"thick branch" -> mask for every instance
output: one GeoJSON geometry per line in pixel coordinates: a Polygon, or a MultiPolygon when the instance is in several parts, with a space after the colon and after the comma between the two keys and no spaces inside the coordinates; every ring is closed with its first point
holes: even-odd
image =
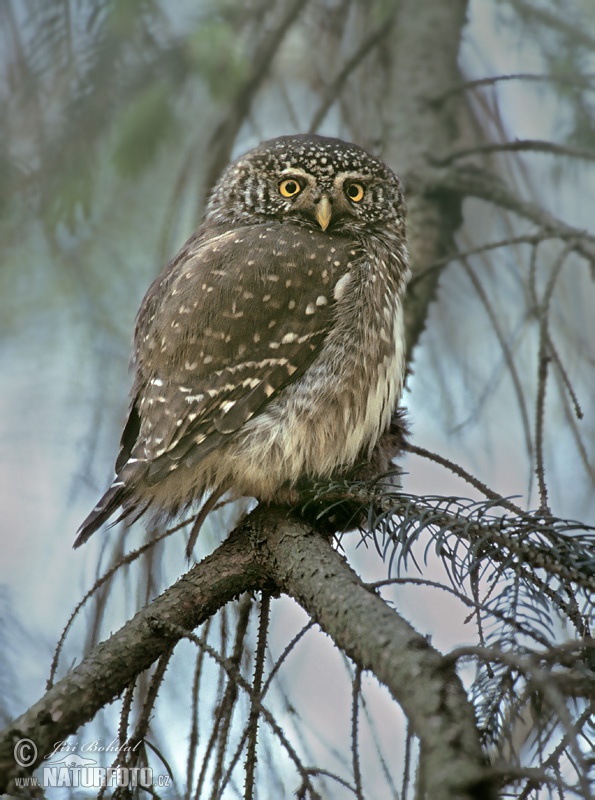
{"type": "Polygon", "coordinates": [[[455,671],[445,667],[445,658],[376,594],[368,589],[343,558],[319,535],[308,535],[312,530],[300,522],[287,520],[285,514],[257,511],[248,522],[259,538],[266,553],[268,572],[278,585],[294,598],[331,637],[337,646],[351,657],[362,669],[371,670],[388,689],[403,709],[421,742],[422,764],[428,796],[436,800],[496,797],[487,780],[473,710],[455,671]]]}
{"type": "MultiPolygon", "coordinates": [[[[462,131],[465,126],[466,110],[463,98],[456,98],[450,103],[439,106],[428,103],[427,98],[440,93],[461,82],[458,60],[463,28],[466,24],[467,0],[426,0],[421,14],[417,0],[402,0],[398,4],[387,53],[390,64],[391,81],[385,99],[387,122],[386,146],[383,156],[405,181],[409,210],[409,237],[414,277],[453,250],[453,237],[461,222],[459,196],[445,192],[429,194],[415,180],[415,175],[427,165],[429,155],[463,146],[462,131]]],[[[408,359],[425,327],[430,304],[434,298],[439,278],[438,270],[422,283],[412,284],[405,307],[408,359]]]]}
{"type": "Polygon", "coordinates": [[[332,548],[329,542],[306,524],[288,519],[286,510],[257,509],[228,540],[110,638],[94,649],[89,656],[7,729],[0,738],[0,790],[4,789],[15,767],[12,749],[16,740],[27,736],[38,746],[39,758],[51,751],[53,743],[66,738],[124,690],[134,678],[174,644],[176,640],[156,632],[167,629],[167,623],[189,630],[203,622],[226,602],[244,591],[273,585],[293,596],[361,667],[372,671],[402,706],[421,742],[426,783],[433,800],[491,798],[473,712],[455,671],[434,648],[378,596],[366,588],[344,560],[332,548]]]}
{"type": "Polygon", "coordinates": [[[45,753],[51,752],[56,741],[64,740],[122,692],[136,676],[146,669],[171,647],[172,641],[155,635],[155,619],[173,623],[190,630],[202,623],[233,597],[261,585],[261,573],[244,536],[231,536],[211,555],[198,564],[151,604],[140,611],[116,633],[96,647],[83,661],[56,684],[36,703],[6,729],[0,736],[0,792],[6,791],[6,783],[15,767],[13,749],[15,741],[25,737],[31,739],[38,749],[38,764],[45,753]]]}

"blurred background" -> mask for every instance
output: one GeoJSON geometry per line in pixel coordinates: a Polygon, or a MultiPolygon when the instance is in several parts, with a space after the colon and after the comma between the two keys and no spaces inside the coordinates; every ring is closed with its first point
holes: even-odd
{"type": "MultiPolygon", "coordinates": [[[[310,130],[355,141],[388,160],[410,186],[416,185],[408,160],[412,134],[389,101],[401,80],[436,81],[435,99],[448,89],[440,75],[427,75],[421,62],[405,75],[395,70],[394,41],[415,36],[425,14],[422,3],[414,16],[398,0],[181,0],[174,4],[159,0],[4,0],[0,4],[0,618],[0,722],[20,713],[43,693],[55,644],[71,613],[95,579],[124,551],[144,541],[144,530],[98,534],[80,552],[70,549],[76,529],[111,479],[130,383],[128,367],[135,313],[149,283],[200,222],[207,190],[229,159],[271,136],[310,130]]],[[[591,523],[595,518],[595,298],[593,264],[547,239],[536,252],[521,240],[541,227],[521,214],[471,198],[464,201],[456,245],[463,252],[508,239],[514,243],[433,266],[439,284],[414,352],[405,397],[414,443],[456,461],[495,490],[529,508],[538,506],[535,465],[540,327],[534,304],[562,260],[551,301],[550,332],[561,365],[547,384],[543,447],[552,512],[591,523]]],[[[480,154],[475,169],[488,168],[523,201],[592,236],[595,216],[595,153],[595,8],[589,0],[470,0],[456,46],[461,82],[509,74],[518,78],[454,90],[464,106],[466,146],[483,147],[521,140],[551,140],[560,151],[507,150],[480,154]]],[[[340,773],[349,749],[350,669],[324,636],[309,632],[291,656],[274,701],[302,751],[340,773]],[[293,696],[308,699],[296,714],[293,696]]],[[[183,538],[178,533],[100,592],[76,622],[65,644],[58,671],[61,675],[93,642],[119,627],[131,614],[185,571],[183,538]]],[[[383,689],[370,679],[366,688],[370,715],[364,734],[370,797],[395,796],[397,776],[386,778],[405,747],[404,723],[383,689]]],[[[185,719],[196,654],[180,644],[174,673],[152,725],[182,789],[191,776],[185,755],[191,720],[185,719]]],[[[392,594],[401,611],[441,649],[469,640],[462,611],[446,598],[410,588],[392,594]]],[[[476,496],[475,490],[425,458],[406,458],[404,488],[415,494],[476,496]]],[[[289,600],[274,600],[270,649],[277,656],[306,619],[289,600]]],[[[262,798],[291,796],[286,757],[273,754],[265,737],[262,798]]],[[[387,568],[354,537],[341,543],[365,578],[381,578],[387,568]]],[[[201,536],[202,553],[211,551],[233,523],[233,512],[221,511],[201,536]]],[[[89,736],[116,736],[116,711],[108,709],[89,736]]],[[[223,642],[237,612],[230,608],[215,625],[223,642]]]]}

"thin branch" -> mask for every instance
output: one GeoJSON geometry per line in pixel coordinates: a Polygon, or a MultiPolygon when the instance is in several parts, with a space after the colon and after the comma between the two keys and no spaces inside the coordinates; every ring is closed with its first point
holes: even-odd
{"type": "MultiPolygon", "coordinates": [[[[197,657],[192,688],[191,719],[191,729],[187,756],[186,777],[186,787],[184,800],[190,800],[191,796],[192,786],[194,782],[194,772],[199,739],[199,707],[200,685],[203,673],[204,657],[204,650],[200,649],[197,657]]],[[[211,624],[212,618],[205,623],[202,635],[207,639],[211,624]]]]}
{"type": "MultiPolygon", "coordinates": [[[[201,780],[197,784],[195,796],[199,796],[206,773],[206,769],[214,744],[218,740],[217,758],[212,779],[212,798],[220,797],[220,787],[223,771],[225,756],[233,712],[237,699],[237,686],[235,682],[228,679],[226,687],[218,707],[212,736],[203,759],[200,776],[201,780]]],[[[245,594],[239,604],[235,638],[231,659],[231,663],[239,671],[242,659],[245,652],[246,635],[253,603],[250,594],[245,594]]],[[[223,647],[220,654],[224,655],[223,647]]],[[[206,636],[203,641],[207,641],[206,636]]]]}
{"type": "Polygon", "coordinates": [[[151,714],[154,708],[159,690],[165,677],[165,674],[173,653],[173,646],[160,656],[150,682],[148,690],[146,694],[141,712],[133,734],[129,738],[129,742],[134,743],[144,740],[149,728],[151,714]]]}
{"type": "MultiPolygon", "coordinates": [[[[548,578],[555,577],[587,592],[595,591],[595,571],[592,565],[593,536],[586,537],[581,541],[576,531],[593,531],[593,527],[574,521],[564,520],[529,512],[513,517],[489,515],[490,504],[498,505],[496,501],[476,502],[453,497],[419,497],[391,489],[380,481],[373,485],[364,483],[356,485],[343,481],[328,485],[318,493],[315,501],[326,505],[353,502],[370,510],[369,521],[375,530],[405,525],[414,527],[416,539],[424,528],[456,535],[457,539],[470,543],[473,553],[479,548],[481,553],[502,564],[504,570],[512,565],[517,569],[529,568],[535,585],[546,593],[549,587],[538,575],[538,570],[544,570],[548,578]],[[537,541],[533,534],[542,536],[544,541],[537,541]]],[[[396,544],[403,544],[402,540],[391,537],[396,544]]]]}
{"type": "MultiPolygon", "coordinates": [[[[545,760],[542,765],[542,769],[555,768],[559,759],[566,748],[568,748],[574,735],[566,733],[557,746],[545,760]]],[[[528,781],[517,800],[528,800],[530,792],[540,788],[540,779],[532,776],[528,781]]],[[[576,722],[574,727],[576,731],[580,731],[592,718],[593,714],[593,709],[589,705],[576,722]]]]}
{"type": "Polygon", "coordinates": [[[449,166],[455,161],[473,155],[486,155],[494,153],[519,152],[537,152],[586,160],[595,160],[595,151],[587,148],[575,148],[544,140],[518,140],[499,143],[487,143],[457,150],[441,158],[431,158],[431,163],[437,166],[449,166]]]}
{"type": "Polygon", "coordinates": [[[544,231],[539,231],[533,234],[526,234],[490,242],[462,251],[455,252],[437,260],[419,272],[409,281],[408,290],[413,288],[419,282],[442,270],[444,266],[454,261],[458,261],[464,258],[498,249],[526,244],[535,246],[547,240],[558,239],[562,241],[570,239],[575,240],[575,232],[569,232],[565,235],[544,231]]]}
{"type": "Polygon", "coordinates": [[[580,749],[576,736],[576,728],[570,716],[564,698],[557,689],[554,675],[539,664],[539,659],[544,655],[537,653],[522,656],[512,652],[505,652],[499,649],[474,646],[462,646],[450,652],[445,658],[450,662],[455,662],[462,658],[472,657],[487,662],[499,662],[515,670],[542,692],[544,698],[549,703],[559,722],[564,726],[568,740],[568,745],[578,765],[577,770],[577,776],[585,798],[590,798],[590,790],[588,785],[587,770],[584,756],[580,749]]]}
{"type": "Polygon", "coordinates": [[[548,75],[528,73],[512,73],[482,78],[460,83],[433,97],[427,101],[431,104],[440,104],[454,95],[486,86],[491,86],[501,82],[516,81],[532,82],[555,83],[586,89],[595,88],[595,74],[559,75],[548,75]]]}
{"type": "Polygon", "coordinates": [[[309,780],[308,772],[303,766],[296,752],[271,713],[261,702],[252,688],[237,669],[229,660],[221,658],[220,653],[190,631],[169,622],[160,621],[157,625],[176,639],[185,638],[202,648],[226,671],[228,678],[248,694],[252,701],[256,706],[259,712],[267,722],[277,736],[293,762],[296,768],[312,793],[312,797],[319,798],[309,780]]]}
{"type": "Polygon", "coordinates": [[[270,74],[272,62],[292,24],[305,9],[310,0],[292,0],[283,6],[283,15],[266,34],[252,58],[253,67],[233,99],[226,105],[227,115],[211,137],[211,148],[212,152],[205,182],[206,194],[210,191],[223,168],[228,164],[233,143],[250,110],[252,102],[259,88],[270,74]]]}
{"type": "MultiPolygon", "coordinates": [[[[315,625],[314,621],[310,620],[292,639],[288,644],[281,655],[277,660],[266,681],[262,690],[261,700],[264,698],[276,675],[287,657],[301,638],[315,625]]],[[[231,778],[232,773],[239,759],[244,747],[248,734],[247,728],[243,734],[234,754],[228,766],[220,787],[221,795],[231,778]]]]}
{"type": "Polygon", "coordinates": [[[547,343],[548,349],[552,360],[556,366],[563,387],[570,398],[574,412],[574,416],[579,420],[583,419],[584,415],[582,408],[568,374],[564,366],[560,356],[548,332],[547,343]]]}
{"type": "Polygon", "coordinates": [[[481,492],[486,498],[497,501],[499,506],[507,509],[515,514],[523,516],[525,512],[518,506],[489,488],[489,487],[459,465],[448,459],[426,449],[406,441],[404,447],[405,451],[419,456],[435,462],[443,466],[449,470],[454,474],[462,478],[481,492]]]}
{"type": "Polygon", "coordinates": [[[257,740],[259,711],[262,699],[262,688],[267,639],[270,616],[270,592],[263,591],[261,600],[260,615],[252,692],[252,700],[247,727],[248,731],[248,742],[246,760],[245,799],[249,800],[253,797],[255,782],[255,771],[257,759],[257,740]]]}
{"type": "Polygon", "coordinates": [[[524,0],[508,0],[522,17],[529,17],[532,24],[536,21],[547,27],[551,28],[557,33],[561,33],[578,44],[590,48],[591,50],[595,49],[595,38],[588,31],[585,25],[580,26],[570,22],[567,14],[558,14],[550,11],[542,5],[538,6],[524,0]]]}
{"type": "Polygon", "coordinates": [[[362,671],[360,667],[356,664],[355,674],[352,683],[352,700],[351,723],[351,739],[352,761],[355,788],[357,800],[363,800],[362,784],[360,763],[358,730],[359,712],[359,705],[361,693],[361,677],[362,671]]]}
{"type": "Polygon", "coordinates": [[[574,250],[595,266],[595,235],[567,224],[553,215],[537,204],[523,200],[503,183],[485,171],[474,168],[462,168],[442,170],[427,170],[421,179],[427,192],[449,191],[464,197],[476,197],[511,211],[535,223],[546,233],[564,239],[576,239],[574,250]]]}
{"type": "Polygon", "coordinates": [[[127,733],[132,706],[136,681],[131,681],[124,693],[120,715],[120,719],[118,731],[118,739],[120,747],[123,747],[128,737],[127,733]]]}
{"type": "MultiPolygon", "coordinates": [[[[590,480],[595,486],[595,468],[590,462],[588,453],[582,438],[575,418],[576,412],[576,404],[572,408],[564,387],[570,392],[565,380],[563,386],[560,390],[560,394],[564,408],[564,412],[577,448],[581,461],[590,480]]],[[[556,359],[557,352],[553,349],[553,360],[557,367],[561,368],[561,363],[559,364],[556,359]]]]}
{"type": "Polygon", "coordinates": [[[485,309],[497,339],[510,375],[515,393],[517,397],[529,460],[533,457],[533,443],[531,438],[529,418],[523,388],[513,356],[500,325],[499,317],[495,312],[488,296],[475,272],[471,267],[466,259],[461,259],[460,262],[471,282],[485,309]]]}
{"type": "Polygon", "coordinates": [[[344,85],[349,77],[372,50],[378,44],[388,35],[391,30],[394,16],[394,11],[381,25],[367,36],[350,58],[346,60],[341,70],[331,82],[327,84],[323,98],[310,123],[309,132],[313,133],[317,131],[330,109],[340,96],[344,85]]]}
{"type": "Polygon", "coordinates": [[[46,683],[46,689],[50,689],[53,685],[61,652],[67,635],[79,612],[88,600],[121,568],[132,563],[142,555],[161,541],[187,525],[189,521],[185,520],[152,539],[137,549],[120,558],[101,576],[97,580],[78,603],[69,618],[61,634],[54,653],[50,670],[50,674],[46,683]]]}
{"type": "Polygon", "coordinates": [[[404,761],[405,762],[402,779],[402,788],[401,793],[403,798],[407,798],[409,785],[412,760],[412,754],[413,734],[409,722],[407,722],[404,761]]]}
{"type": "Polygon", "coordinates": [[[369,584],[370,588],[376,589],[394,585],[406,585],[427,587],[444,591],[454,596],[464,605],[473,610],[465,620],[465,624],[473,616],[477,617],[481,611],[485,617],[492,617],[525,637],[532,639],[543,647],[548,647],[548,641],[539,631],[531,630],[513,617],[505,614],[494,607],[489,605],[487,596],[482,602],[476,595],[472,600],[462,592],[458,591],[450,585],[422,578],[406,577],[396,577],[386,579],[369,584]]]}
{"type": "Polygon", "coordinates": [[[552,269],[539,310],[540,324],[538,363],[538,384],[536,402],[535,427],[535,441],[536,473],[538,482],[540,501],[540,511],[549,513],[548,495],[545,477],[545,469],[543,448],[544,434],[545,399],[550,355],[548,347],[549,338],[549,311],[555,285],[567,257],[572,250],[572,242],[569,242],[559,255],[552,269]]]}

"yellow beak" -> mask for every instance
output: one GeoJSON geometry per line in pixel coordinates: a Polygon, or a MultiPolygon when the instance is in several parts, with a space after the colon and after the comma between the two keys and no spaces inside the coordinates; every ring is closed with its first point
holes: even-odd
{"type": "Polygon", "coordinates": [[[332,207],[327,195],[323,195],[315,208],[315,217],[323,231],[325,231],[330,223],[332,212],[332,207]]]}

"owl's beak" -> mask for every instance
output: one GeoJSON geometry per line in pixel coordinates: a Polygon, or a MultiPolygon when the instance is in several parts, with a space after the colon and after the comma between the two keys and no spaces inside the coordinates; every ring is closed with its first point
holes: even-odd
{"type": "Polygon", "coordinates": [[[322,195],[315,208],[315,217],[323,231],[325,231],[330,223],[332,212],[332,207],[327,195],[322,195]]]}

